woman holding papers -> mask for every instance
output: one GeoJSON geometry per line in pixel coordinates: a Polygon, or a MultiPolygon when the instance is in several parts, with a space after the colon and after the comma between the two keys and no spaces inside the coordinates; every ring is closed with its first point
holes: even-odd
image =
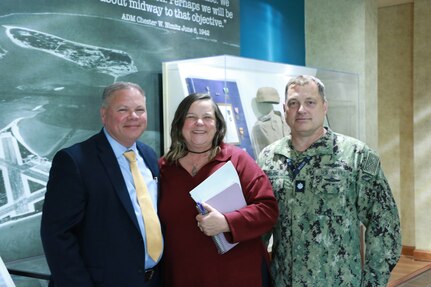
{"type": "MultiPolygon", "coordinates": [[[[222,142],[226,132],[226,126],[223,116],[218,107],[208,94],[192,94],[183,99],[176,112],[171,127],[171,137],[172,143],[167,154],[160,159],[160,181],[161,193],[159,209],[159,215],[164,229],[165,247],[163,262],[166,286],[203,286],[207,287],[216,286],[270,286],[268,267],[269,255],[260,237],[273,228],[278,216],[278,208],[268,179],[250,156],[242,149],[222,142]],[[210,205],[202,202],[205,215],[198,213],[195,202],[189,193],[229,161],[234,166],[233,173],[237,173],[246,204],[243,208],[229,212],[222,213],[210,205]],[[238,244],[224,254],[219,253],[211,237],[221,233],[229,242],[238,244]]],[[[225,185],[222,179],[214,182],[213,189],[221,188],[225,185]]]]}

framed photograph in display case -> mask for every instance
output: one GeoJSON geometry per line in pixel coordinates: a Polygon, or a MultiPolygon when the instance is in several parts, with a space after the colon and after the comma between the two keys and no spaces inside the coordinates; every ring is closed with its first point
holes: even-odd
{"type": "Polygon", "coordinates": [[[209,94],[217,105],[221,108],[224,113],[225,119],[227,126],[227,132],[224,140],[226,143],[230,143],[238,146],[246,151],[254,157],[255,153],[252,146],[250,134],[249,134],[241,97],[238,88],[236,81],[231,81],[192,77],[184,79],[186,80],[188,93],[204,93],[209,94]]]}
{"type": "Polygon", "coordinates": [[[237,145],[240,144],[240,138],[241,130],[242,129],[238,130],[236,123],[235,115],[231,104],[229,104],[217,103],[218,106],[225,119],[227,128],[225,139],[225,142],[237,145]]]}

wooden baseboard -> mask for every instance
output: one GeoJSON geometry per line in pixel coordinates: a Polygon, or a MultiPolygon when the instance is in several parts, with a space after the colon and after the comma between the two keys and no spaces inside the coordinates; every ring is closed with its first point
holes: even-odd
{"type": "Polygon", "coordinates": [[[413,257],[414,255],[415,246],[402,246],[402,250],[401,254],[408,257],[413,257]]]}
{"type": "Polygon", "coordinates": [[[413,258],[414,260],[423,261],[431,261],[431,250],[420,250],[415,248],[415,246],[402,246],[402,250],[401,255],[413,258]]]}
{"type": "Polygon", "coordinates": [[[414,249],[413,256],[413,257],[415,260],[424,261],[431,261],[431,251],[429,250],[424,250],[414,249]]]}

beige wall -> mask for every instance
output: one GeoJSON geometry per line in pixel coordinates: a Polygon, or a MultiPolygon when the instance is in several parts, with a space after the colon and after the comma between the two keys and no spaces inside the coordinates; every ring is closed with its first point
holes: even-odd
{"type": "Polygon", "coordinates": [[[324,0],[305,0],[305,7],[306,66],[328,69],[339,71],[359,74],[359,138],[364,141],[373,148],[377,149],[377,131],[375,127],[377,119],[377,5],[375,0],[324,0]]]}
{"type": "Polygon", "coordinates": [[[305,0],[306,66],[316,67],[356,73],[360,76],[360,115],[363,122],[361,139],[378,151],[381,156],[383,167],[390,183],[400,211],[404,246],[415,248],[415,255],[419,259],[431,260],[431,91],[431,16],[431,0],[416,0],[412,3],[378,8],[375,0],[305,0]]]}
{"type": "Polygon", "coordinates": [[[415,190],[414,194],[415,198],[415,224],[416,248],[420,250],[427,250],[431,260],[431,156],[431,16],[431,1],[427,0],[416,0],[414,4],[414,49],[413,56],[414,66],[413,70],[414,74],[413,80],[414,110],[413,118],[414,132],[414,184],[415,190]]]}
{"type": "Polygon", "coordinates": [[[379,149],[382,155],[382,161],[394,192],[399,195],[398,201],[401,215],[403,241],[403,245],[414,248],[414,256],[418,259],[431,259],[431,221],[430,217],[431,201],[431,101],[431,83],[430,79],[431,63],[431,21],[429,17],[431,13],[431,0],[415,0],[413,4],[406,4],[382,8],[379,9],[379,51],[378,55],[379,63],[379,149]]]}
{"type": "Polygon", "coordinates": [[[379,150],[386,175],[394,193],[397,197],[397,201],[401,217],[401,223],[403,238],[403,246],[415,246],[414,202],[413,165],[413,113],[413,33],[413,4],[405,4],[378,9],[378,28],[380,32],[378,38],[378,56],[379,62],[378,85],[378,118],[379,150]]]}

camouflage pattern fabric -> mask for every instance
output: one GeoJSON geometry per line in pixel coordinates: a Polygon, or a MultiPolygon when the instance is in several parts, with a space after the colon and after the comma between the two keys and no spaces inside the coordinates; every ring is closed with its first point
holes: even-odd
{"type": "Polygon", "coordinates": [[[273,231],[273,239],[271,271],[275,287],[296,286],[326,287],[331,286],[386,286],[391,271],[398,261],[401,250],[401,237],[398,211],[389,186],[381,167],[379,158],[374,151],[358,140],[338,134],[327,128],[327,133],[305,151],[301,153],[294,150],[289,136],[275,142],[264,149],[260,154],[257,161],[269,178],[279,205],[280,213],[279,219],[273,231]],[[366,227],[365,240],[365,261],[361,269],[360,241],[360,222],[366,227]]]}

